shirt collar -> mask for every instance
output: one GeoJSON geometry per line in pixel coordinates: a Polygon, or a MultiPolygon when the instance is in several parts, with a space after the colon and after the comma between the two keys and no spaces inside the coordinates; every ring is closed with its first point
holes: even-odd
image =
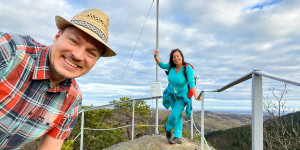
{"type": "MultiPolygon", "coordinates": [[[[46,48],[41,49],[38,55],[35,59],[36,60],[32,78],[34,80],[46,80],[50,81],[49,62],[50,64],[49,58],[51,46],[44,47],[46,48]]],[[[65,91],[69,89],[72,83],[73,79],[67,79],[59,83],[59,85],[49,90],[53,92],[60,92],[65,91]]]]}
{"type": "Polygon", "coordinates": [[[48,46],[46,47],[41,49],[37,57],[33,58],[35,59],[35,65],[32,79],[35,80],[37,80],[50,79],[49,66],[49,62],[50,46],[48,46]]]}

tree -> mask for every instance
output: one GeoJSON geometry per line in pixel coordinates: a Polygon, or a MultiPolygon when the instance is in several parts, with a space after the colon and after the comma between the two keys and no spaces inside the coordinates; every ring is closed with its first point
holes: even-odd
{"type": "MultiPolygon", "coordinates": [[[[125,141],[124,137],[123,136],[125,132],[123,128],[112,130],[89,130],[85,128],[94,129],[109,129],[114,128],[120,126],[115,122],[114,121],[110,119],[113,118],[112,110],[108,109],[96,109],[98,110],[93,110],[85,112],[84,123],[84,139],[83,146],[85,150],[94,149],[103,149],[120,142],[125,141]]],[[[70,139],[74,139],[81,131],[81,117],[82,119],[81,113],[78,117],[78,120],[69,138],[70,139]]],[[[78,141],[73,143],[73,149],[77,149],[78,150],[80,146],[80,139],[78,139],[78,141]]],[[[82,109],[87,108],[89,107],[84,106],[83,105],[82,109]]],[[[67,142],[64,144],[68,146],[67,142]]]]}
{"type": "Polygon", "coordinates": [[[220,130],[207,133],[205,136],[207,140],[214,148],[219,149],[232,150],[236,150],[247,149],[245,150],[251,149],[251,129],[250,125],[244,125],[244,126],[228,129],[224,131],[220,130]]]}
{"type": "MultiPolygon", "coordinates": [[[[127,103],[125,103],[117,105],[115,105],[113,112],[118,120],[118,124],[121,126],[131,125],[132,123],[132,111],[133,111],[131,102],[127,103]]],[[[148,125],[149,123],[148,124],[150,109],[150,105],[147,105],[145,101],[136,101],[135,104],[135,119],[135,124],[144,125],[148,125]]],[[[142,134],[147,130],[149,130],[149,127],[140,126],[136,126],[135,129],[135,135],[142,134]]],[[[127,101],[131,99],[130,97],[124,97],[120,98],[120,101],[114,100],[109,102],[114,104],[116,104],[115,103],[127,101]]],[[[131,127],[128,127],[126,129],[127,137],[130,141],[131,137],[131,127]]]]}
{"type": "Polygon", "coordinates": [[[271,150],[274,149],[286,150],[295,149],[299,149],[300,147],[300,122],[299,115],[300,117],[300,112],[295,113],[291,113],[287,115],[285,114],[290,111],[290,109],[286,107],[286,99],[284,98],[287,93],[286,89],[287,85],[285,83],[283,90],[278,94],[276,94],[274,89],[270,91],[275,99],[276,100],[271,100],[268,96],[264,104],[264,107],[267,113],[266,114],[270,119],[264,123],[264,147],[271,150]]]}

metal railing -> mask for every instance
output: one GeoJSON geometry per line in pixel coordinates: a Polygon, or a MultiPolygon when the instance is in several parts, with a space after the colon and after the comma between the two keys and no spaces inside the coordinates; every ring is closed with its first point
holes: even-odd
{"type": "MultiPolygon", "coordinates": [[[[299,82],[289,80],[257,70],[253,70],[253,71],[230,83],[218,89],[210,91],[201,91],[198,97],[202,97],[201,104],[201,133],[200,131],[201,139],[201,150],[204,150],[204,144],[209,148],[205,139],[204,134],[204,104],[205,100],[204,95],[205,92],[221,92],[227,89],[243,82],[252,78],[252,136],[252,150],[259,150],[263,149],[263,102],[262,77],[264,77],[283,82],[295,85],[300,86],[299,82]]],[[[106,108],[109,106],[118,105],[128,103],[132,103],[133,110],[132,119],[132,125],[122,126],[124,127],[112,128],[115,129],[127,127],[132,127],[132,139],[134,139],[134,126],[155,126],[155,133],[158,134],[158,127],[162,125],[158,125],[158,104],[156,104],[156,125],[138,125],[134,124],[134,118],[135,110],[134,106],[135,102],[139,101],[150,100],[156,99],[156,103],[158,103],[158,99],[162,99],[162,95],[157,97],[154,97],[137,99],[133,99],[126,101],[94,107],[87,108],[80,111],[79,113],[82,113],[81,124],[81,130],[80,135],[81,133],[80,149],[83,150],[83,134],[84,130],[109,130],[107,129],[96,129],[84,128],[84,112],[95,110],[101,108],[106,108]]],[[[193,134],[194,126],[199,133],[199,131],[194,123],[193,118],[193,111],[190,119],[191,125],[191,139],[193,139],[193,134]]]]}
{"type": "MultiPolygon", "coordinates": [[[[156,102],[158,102],[157,99],[161,99],[162,97],[163,96],[159,96],[157,97],[143,98],[137,99],[133,99],[121,102],[103,105],[101,106],[93,107],[82,109],[79,113],[80,115],[80,112],[82,116],[81,121],[81,132],[78,134],[74,140],[79,136],[79,134],[81,135],[80,146],[80,150],[83,150],[84,132],[84,130],[112,130],[122,128],[131,127],[132,129],[131,139],[133,140],[134,138],[134,127],[139,126],[155,126],[155,134],[159,134],[158,131],[158,127],[164,125],[158,125],[158,110],[156,107],[156,123],[155,125],[139,125],[135,124],[134,116],[135,112],[135,102],[140,101],[151,100],[156,99],[156,102]],[[126,103],[132,103],[132,110],[133,108],[132,115],[132,123],[133,124],[120,127],[108,129],[97,129],[85,128],[84,125],[84,116],[85,112],[102,108],[107,108],[107,107],[116,105],[125,104],[126,103]]],[[[194,125],[196,129],[199,133],[199,131],[194,123],[193,118],[193,112],[192,112],[190,120],[184,122],[191,122],[191,139],[193,139],[193,133],[194,127],[193,129],[194,125]]],[[[204,109],[202,109],[201,112],[201,123],[201,131],[200,135],[202,135],[203,132],[204,134],[204,109]]],[[[202,100],[202,108],[204,108],[204,103],[202,100]]],[[[209,150],[209,148],[207,142],[205,141],[206,143],[205,143],[209,150]]],[[[158,104],[155,106],[158,107],[158,104]]],[[[203,139],[202,137],[201,140],[203,139]]]]}
{"type": "MultiPolygon", "coordinates": [[[[257,70],[253,70],[253,71],[234,81],[218,89],[211,91],[201,91],[199,97],[202,97],[202,103],[204,103],[204,96],[204,92],[221,92],[227,89],[245,81],[252,78],[252,130],[252,150],[262,150],[263,148],[263,96],[262,81],[262,77],[270,78],[271,79],[286,83],[292,84],[300,87],[300,83],[295,81],[289,80],[257,70]]],[[[202,139],[204,139],[204,134],[202,134],[201,140],[201,150],[203,150],[204,141],[202,139]]],[[[204,114],[201,114],[201,127],[204,122],[202,119],[204,119],[204,114]]],[[[203,111],[204,107],[204,104],[203,104],[201,108],[203,111]]],[[[204,130],[201,129],[201,132],[204,133],[204,130]]]]}
{"type": "MultiPolygon", "coordinates": [[[[94,129],[84,128],[84,113],[88,111],[95,110],[102,108],[106,108],[110,106],[113,106],[128,103],[133,103],[132,106],[133,111],[132,112],[132,125],[128,125],[123,127],[113,128],[114,129],[122,128],[127,127],[132,127],[132,138],[130,139],[134,139],[134,127],[139,125],[135,125],[134,122],[135,106],[134,108],[135,104],[136,101],[140,101],[156,99],[162,98],[162,96],[160,96],[156,97],[145,98],[137,99],[133,99],[121,102],[109,104],[99,106],[95,107],[85,108],[87,109],[82,109],[79,113],[79,114],[81,113],[82,114],[81,123],[81,130],[80,134],[81,134],[80,146],[80,150],[83,150],[83,144],[84,136],[83,138],[84,129],[93,130],[100,130],[98,129],[94,129]]],[[[155,128],[158,128],[158,122],[155,126],[155,128]]],[[[154,126],[152,125],[144,125],[147,126],[154,126]]],[[[158,108],[157,110],[156,108],[157,112],[155,113],[158,113],[158,108]]],[[[156,119],[158,120],[158,116],[156,119]]],[[[101,130],[103,130],[102,128],[101,130]]],[[[107,128],[106,130],[108,130],[107,128]]]]}

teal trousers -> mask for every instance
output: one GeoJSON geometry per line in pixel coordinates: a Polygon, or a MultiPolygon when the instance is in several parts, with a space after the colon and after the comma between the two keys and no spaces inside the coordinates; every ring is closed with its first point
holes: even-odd
{"type": "Polygon", "coordinates": [[[174,127],[174,137],[181,138],[182,138],[182,123],[183,125],[182,117],[182,113],[185,107],[185,104],[182,98],[175,97],[174,95],[171,95],[171,99],[172,98],[170,102],[172,110],[172,111],[168,119],[166,126],[166,130],[170,132],[171,132],[174,127]]]}

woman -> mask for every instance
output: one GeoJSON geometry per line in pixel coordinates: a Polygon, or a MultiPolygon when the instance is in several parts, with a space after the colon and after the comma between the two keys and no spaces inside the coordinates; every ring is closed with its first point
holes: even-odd
{"type": "Polygon", "coordinates": [[[166,64],[161,61],[158,56],[158,48],[154,52],[154,57],[156,61],[160,68],[164,69],[168,69],[169,72],[168,77],[168,82],[169,80],[168,87],[164,90],[163,99],[163,105],[167,110],[171,105],[172,111],[165,127],[166,132],[166,136],[170,144],[174,144],[176,143],[181,144],[182,142],[181,137],[182,139],[182,113],[186,105],[187,106],[186,111],[186,115],[188,119],[191,114],[191,99],[188,98],[189,86],[194,96],[198,101],[198,97],[194,81],[194,73],[192,67],[189,65],[186,66],[187,81],[184,75],[183,68],[186,63],[183,56],[182,52],[178,49],[172,50],[170,54],[169,63],[166,64]],[[175,129],[174,133],[174,137],[175,138],[171,139],[172,135],[171,132],[173,128],[175,129]]]}

